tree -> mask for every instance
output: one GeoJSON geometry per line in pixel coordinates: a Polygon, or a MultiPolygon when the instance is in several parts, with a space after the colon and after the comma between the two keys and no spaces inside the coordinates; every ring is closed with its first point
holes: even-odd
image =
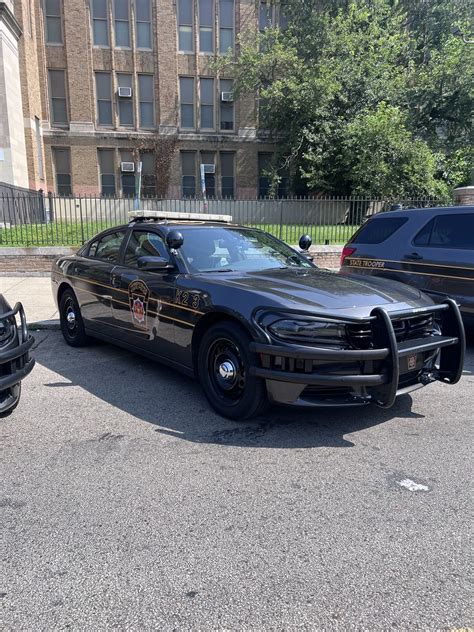
{"type": "Polygon", "coordinates": [[[228,58],[219,60],[221,66],[233,64],[236,93],[258,92],[260,107],[260,131],[265,128],[278,146],[274,177],[283,165],[292,167],[294,190],[299,193],[311,190],[339,193],[363,192],[368,194],[395,195],[402,191],[414,196],[447,194],[449,186],[464,183],[469,176],[472,94],[472,49],[450,33],[452,26],[468,24],[469,4],[467,0],[288,0],[281,4],[290,21],[285,32],[273,27],[260,34],[249,30],[240,37],[240,56],[234,65],[228,58]],[[370,166],[372,177],[365,177],[361,159],[370,166]]]}

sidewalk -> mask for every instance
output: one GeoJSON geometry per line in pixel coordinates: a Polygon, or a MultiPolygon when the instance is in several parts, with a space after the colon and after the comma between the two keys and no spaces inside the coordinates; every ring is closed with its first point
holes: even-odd
{"type": "Polygon", "coordinates": [[[9,277],[3,275],[0,279],[0,291],[12,307],[19,301],[23,304],[29,326],[33,326],[33,328],[59,328],[59,316],[54,301],[51,289],[51,281],[49,277],[29,276],[13,276],[9,277]]]}

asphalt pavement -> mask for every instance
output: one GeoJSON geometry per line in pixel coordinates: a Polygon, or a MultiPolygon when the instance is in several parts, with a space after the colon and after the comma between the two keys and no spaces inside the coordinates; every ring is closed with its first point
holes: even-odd
{"type": "Polygon", "coordinates": [[[256,422],[233,423],[216,416],[210,409],[195,382],[161,366],[102,343],[81,350],[66,347],[58,331],[36,332],[35,354],[38,364],[24,383],[20,407],[10,416],[0,420],[1,462],[0,504],[2,531],[0,582],[1,630],[394,630],[454,630],[472,625],[470,538],[472,506],[472,412],[474,408],[474,346],[470,345],[464,379],[453,388],[439,383],[400,399],[391,411],[374,408],[316,412],[274,409],[256,422]]]}

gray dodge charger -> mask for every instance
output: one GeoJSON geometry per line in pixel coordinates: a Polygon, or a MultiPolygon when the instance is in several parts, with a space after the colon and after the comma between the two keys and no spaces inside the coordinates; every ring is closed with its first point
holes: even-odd
{"type": "Polygon", "coordinates": [[[449,299],[438,305],[420,291],[392,280],[354,276],[350,278],[316,268],[305,251],[311,240],[302,238],[300,253],[265,232],[232,224],[224,217],[136,212],[130,224],[108,229],[85,244],[76,255],[59,258],[52,268],[53,292],[59,308],[63,337],[70,346],[83,346],[92,338],[99,338],[171,366],[199,380],[210,403],[218,413],[232,419],[244,419],[260,414],[269,402],[307,407],[375,405],[390,407],[398,396],[438,380],[452,385],[461,378],[466,340],[457,304],[449,299]]]}

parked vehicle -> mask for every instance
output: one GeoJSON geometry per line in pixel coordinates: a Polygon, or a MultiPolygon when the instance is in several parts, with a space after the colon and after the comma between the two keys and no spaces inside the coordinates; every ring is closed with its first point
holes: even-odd
{"type": "MultiPolygon", "coordinates": [[[[263,231],[222,222],[222,217],[177,214],[165,217],[157,212],[137,212],[131,224],[106,230],[89,241],[76,255],[63,257],[54,264],[52,272],[53,293],[58,304],[63,335],[69,346],[84,346],[91,335],[168,364],[198,379],[211,405],[218,413],[233,419],[244,419],[260,413],[269,401],[302,406],[350,406],[374,403],[384,407],[392,406],[397,396],[437,380],[456,384],[462,373],[465,342],[461,317],[455,302],[448,299],[440,306],[414,288],[382,279],[352,279],[318,269],[307,257],[263,231]]],[[[309,248],[311,241],[305,236],[300,245],[309,248]]]]}
{"type": "Polygon", "coordinates": [[[30,356],[30,350],[35,340],[28,332],[25,314],[22,304],[18,302],[13,309],[0,293],[0,415],[3,416],[12,412],[18,405],[21,393],[21,382],[33,369],[35,362],[30,356]]]}
{"type": "Polygon", "coordinates": [[[382,213],[373,217],[362,226],[345,246],[341,259],[341,274],[353,273],[383,277],[400,281],[418,288],[429,294],[437,303],[450,296],[458,302],[466,325],[474,326],[474,206],[457,207],[412,209],[382,213]]]}

